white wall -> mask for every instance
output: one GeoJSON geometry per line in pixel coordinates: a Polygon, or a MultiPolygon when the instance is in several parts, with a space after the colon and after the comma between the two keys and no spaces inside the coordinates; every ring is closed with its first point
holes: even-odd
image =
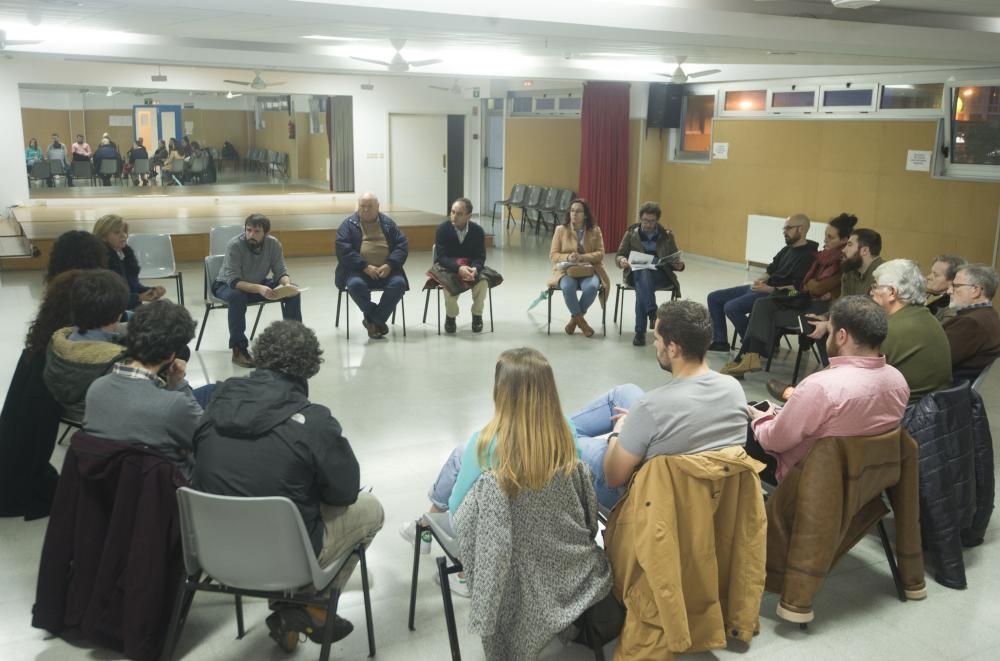
{"type": "MultiPolygon", "coordinates": [[[[390,113],[435,114],[461,114],[466,116],[465,191],[477,208],[481,207],[480,199],[482,124],[480,116],[471,114],[480,101],[442,91],[427,88],[429,84],[450,86],[453,79],[430,76],[366,76],[268,72],[264,79],[284,81],[284,85],[274,88],[274,94],[311,95],[351,95],[354,99],[355,182],[357,192],[370,190],[386,200],[388,191],[388,118],[390,113]],[[372,91],[360,90],[360,84],[370,82],[376,86],[372,91]]],[[[0,76],[11,93],[0,95],[0,118],[11,116],[11,123],[4,122],[3,140],[11,140],[11,147],[0,149],[0,165],[7,171],[23,170],[23,153],[18,84],[64,85],[69,89],[114,87],[173,90],[217,91],[229,89],[222,79],[246,80],[247,72],[227,69],[170,68],[168,83],[150,83],[150,66],[110,63],[99,64],[19,57],[0,67],[0,76]]],[[[0,189],[0,204],[6,206],[27,200],[27,184],[10,191],[10,181],[5,181],[0,189]]],[[[129,92],[112,97],[87,96],[87,107],[103,98],[129,108],[137,98],[129,92]],[[125,96],[127,101],[116,101],[125,96]]],[[[483,97],[489,96],[489,80],[462,78],[463,87],[479,86],[483,97]]],[[[39,101],[37,92],[25,90],[25,100],[39,101]]],[[[53,103],[72,104],[70,97],[80,94],[67,94],[53,103]]],[[[211,97],[193,96],[197,108],[211,97]]]]}
{"type": "Polygon", "coordinates": [[[0,132],[0,169],[4,174],[0,179],[0,207],[5,208],[28,202],[29,194],[24,154],[26,146],[22,141],[23,131],[18,92],[18,80],[9,67],[0,66],[0,124],[3,128],[0,132]]]}

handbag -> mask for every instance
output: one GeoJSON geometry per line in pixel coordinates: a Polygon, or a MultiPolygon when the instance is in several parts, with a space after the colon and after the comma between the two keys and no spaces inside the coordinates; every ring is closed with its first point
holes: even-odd
{"type": "Polygon", "coordinates": [[[594,275],[595,269],[593,264],[585,263],[577,263],[579,264],[574,264],[567,267],[565,272],[569,277],[576,278],[585,278],[594,275]]]}

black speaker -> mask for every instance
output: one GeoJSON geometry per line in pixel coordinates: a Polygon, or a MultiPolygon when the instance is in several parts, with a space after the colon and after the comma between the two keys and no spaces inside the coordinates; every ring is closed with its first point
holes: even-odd
{"type": "Polygon", "coordinates": [[[680,128],[684,86],[679,84],[667,83],[651,83],[649,89],[647,115],[647,128],[680,128]]]}

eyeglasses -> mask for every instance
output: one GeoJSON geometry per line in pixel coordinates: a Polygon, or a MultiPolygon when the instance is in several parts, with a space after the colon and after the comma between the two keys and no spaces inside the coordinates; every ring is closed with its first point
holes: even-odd
{"type": "Polygon", "coordinates": [[[956,289],[960,287],[979,287],[979,285],[971,283],[954,283],[953,281],[952,285],[951,285],[953,289],[956,289]]]}
{"type": "Polygon", "coordinates": [[[893,289],[893,286],[889,285],[881,284],[873,284],[870,288],[869,292],[870,294],[877,290],[878,289],[882,288],[893,289]]]}

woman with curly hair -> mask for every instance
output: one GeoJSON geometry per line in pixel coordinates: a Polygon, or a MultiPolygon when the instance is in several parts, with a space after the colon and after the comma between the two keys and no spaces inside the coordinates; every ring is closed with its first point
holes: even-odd
{"type": "Polygon", "coordinates": [[[140,267],[134,252],[128,245],[129,226],[121,216],[109,214],[97,219],[93,232],[96,237],[105,243],[106,248],[108,268],[117,273],[126,281],[130,290],[128,309],[133,310],[142,303],[161,299],[166,292],[165,288],[160,286],[150,287],[143,285],[139,280],[140,267]]]}

